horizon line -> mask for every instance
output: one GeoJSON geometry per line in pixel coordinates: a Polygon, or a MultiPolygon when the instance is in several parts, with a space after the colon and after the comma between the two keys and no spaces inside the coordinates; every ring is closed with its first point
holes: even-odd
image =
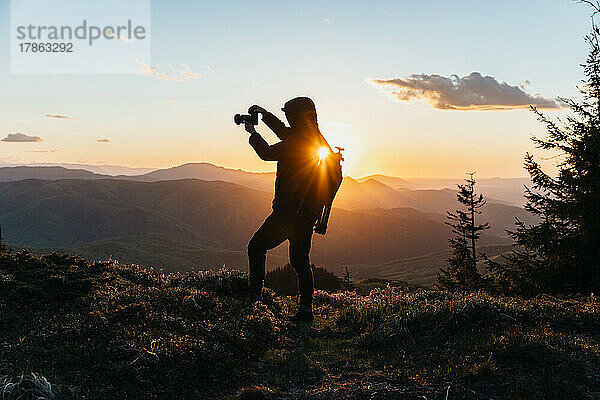
{"type": "MultiPolygon", "coordinates": [[[[73,162],[33,162],[29,163],[9,162],[0,163],[0,168],[21,167],[44,167],[55,166],[62,167],[66,169],[78,169],[87,170],[82,167],[102,168],[100,167],[112,168],[135,169],[142,169],[149,170],[148,173],[160,170],[164,170],[176,168],[192,164],[207,164],[216,167],[234,171],[238,171],[257,174],[272,174],[276,172],[275,170],[259,171],[240,168],[216,164],[206,161],[193,161],[181,164],[164,167],[155,167],[135,166],[108,164],[93,164],[73,162]],[[75,166],[79,168],[69,168],[65,166],[75,166]]],[[[359,177],[355,177],[351,175],[343,175],[346,177],[356,180],[360,180],[378,175],[392,178],[396,178],[406,180],[446,180],[463,179],[457,176],[434,177],[430,176],[405,176],[391,175],[380,172],[374,172],[359,177]]],[[[477,177],[480,179],[528,179],[531,177],[525,176],[502,176],[494,175],[490,176],[477,177]]],[[[107,174],[113,176],[119,176],[117,175],[107,174]]]]}

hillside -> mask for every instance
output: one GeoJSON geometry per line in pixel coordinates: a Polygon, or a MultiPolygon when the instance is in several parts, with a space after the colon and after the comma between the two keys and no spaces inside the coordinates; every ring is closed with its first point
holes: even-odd
{"type": "Polygon", "coordinates": [[[310,400],[422,398],[435,399],[572,399],[593,398],[600,393],[600,304],[595,297],[565,300],[547,297],[528,300],[494,296],[482,293],[460,295],[397,284],[375,288],[366,294],[317,292],[316,297],[316,320],[313,327],[291,325],[286,319],[294,310],[295,299],[267,293],[265,303],[252,304],[240,296],[246,284],[244,275],[236,271],[202,272],[168,275],[106,261],[91,263],[69,256],[49,255],[38,258],[25,253],[0,256],[0,376],[4,376],[0,388],[3,398],[12,399],[38,395],[40,399],[145,399],[149,398],[194,399],[283,399],[298,398],[310,400]]]}
{"type": "MultiPolygon", "coordinates": [[[[0,182],[15,181],[25,179],[105,179],[109,178],[150,182],[165,180],[198,179],[209,181],[221,181],[234,183],[263,191],[272,192],[274,187],[274,173],[257,173],[223,167],[204,162],[205,163],[190,163],[170,168],[159,169],[141,174],[135,174],[136,171],[143,171],[148,169],[74,164],[59,166],[34,166],[0,167],[0,182]],[[123,171],[127,174],[110,174],[111,171],[123,171]]],[[[462,179],[405,179],[379,174],[375,174],[357,179],[346,177],[345,186],[359,188],[364,192],[366,187],[376,190],[380,189],[386,192],[386,198],[395,191],[441,191],[455,193],[457,183],[461,183],[462,179]]],[[[491,202],[522,207],[523,201],[524,186],[530,183],[529,178],[484,178],[478,180],[477,187],[491,202]]],[[[346,208],[364,208],[387,207],[376,200],[376,196],[369,196],[358,204],[339,207],[346,208]]],[[[411,206],[407,204],[395,203],[392,199],[392,207],[411,206]]],[[[349,196],[348,202],[352,204],[357,200],[349,196]]],[[[446,207],[439,204],[436,212],[446,207]]],[[[448,198],[442,194],[443,199],[448,198]]]]}
{"type": "Polygon", "coordinates": [[[156,170],[156,168],[140,167],[133,167],[120,165],[102,164],[65,163],[55,162],[42,162],[24,163],[8,162],[0,162],[0,168],[7,167],[19,167],[23,166],[30,167],[61,167],[67,169],[79,169],[88,171],[97,174],[111,176],[126,175],[131,176],[144,174],[156,170]]]}
{"type": "MultiPolygon", "coordinates": [[[[428,254],[421,256],[405,258],[388,262],[372,268],[378,278],[390,280],[400,280],[424,286],[432,286],[436,283],[438,274],[441,268],[447,269],[448,265],[447,259],[451,257],[451,251],[450,249],[428,254]]],[[[493,258],[501,254],[509,252],[512,248],[512,245],[484,245],[479,247],[478,253],[485,253],[488,257],[493,258]]]]}
{"type": "MultiPolygon", "coordinates": [[[[169,271],[182,270],[209,265],[219,266],[246,267],[245,253],[248,240],[270,211],[271,194],[220,181],[209,182],[198,180],[143,182],[112,180],[58,180],[54,181],[22,180],[24,181],[0,183],[0,219],[7,242],[20,246],[47,249],[66,249],[93,259],[110,257],[129,262],[165,268],[169,271]]],[[[347,265],[359,265],[363,268],[395,259],[415,256],[447,248],[448,229],[440,222],[430,220],[428,215],[416,210],[393,214],[382,214],[334,209],[331,216],[329,233],[324,237],[315,235],[312,258],[317,265],[340,269],[347,265]]],[[[275,251],[269,259],[272,266],[288,254],[285,245],[275,251]]]]}
{"type": "Polygon", "coordinates": [[[275,173],[257,173],[249,172],[238,169],[230,169],[208,163],[190,163],[166,169],[161,169],[134,177],[133,179],[150,182],[154,181],[169,180],[192,179],[199,179],[209,181],[216,181],[218,180],[237,184],[264,191],[271,192],[274,190],[274,185],[275,173]]]}
{"type": "MultiPolygon", "coordinates": [[[[105,239],[66,247],[40,248],[35,250],[45,252],[54,251],[67,252],[81,256],[89,260],[96,260],[110,258],[116,259],[123,263],[145,266],[152,266],[163,269],[167,272],[188,271],[198,269],[211,269],[215,266],[225,266],[234,267],[247,265],[247,256],[243,250],[232,250],[198,245],[196,242],[159,234],[147,234],[142,236],[122,237],[111,239],[105,239]]],[[[268,270],[284,265],[289,262],[286,252],[282,249],[270,252],[266,265],[268,270]]]]}
{"type": "MultiPolygon", "coordinates": [[[[428,214],[438,214],[431,219],[440,222],[444,221],[446,211],[457,207],[455,180],[412,180],[410,185],[404,184],[410,181],[378,174],[356,180],[350,177],[345,177],[335,201],[335,207],[350,210],[366,210],[380,208],[412,208],[428,214]],[[427,188],[433,185],[437,188],[427,188]]],[[[68,169],[61,167],[22,167],[0,168],[0,182],[12,182],[27,179],[62,180],[68,179],[99,180],[111,179],[144,182],[153,182],[195,179],[227,182],[272,194],[274,186],[274,173],[255,173],[216,166],[209,163],[190,163],[171,168],[157,170],[137,176],[124,175],[112,177],[78,169],[68,169]]],[[[487,198],[487,203],[483,210],[487,221],[491,223],[491,235],[499,237],[507,237],[505,229],[514,229],[515,216],[528,225],[537,221],[521,207],[523,190],[526,179],[508,179],[494,178],[481,180],[478,184],[478,188],[487,198]]]]}
{"type": "MultiPolygon", "coordinates": [[[[521,207],[524,203],[524,186],[531,186],[531,182],[530,178],[497,178],[483,178],[477,179],[477,185],[478,191],[484,193],[486,197],[493,198],[497,201],[501,201],[509,205],[517,206],[521,207]]],[[[426,190],[456,189],[458,183],[463,183],[463,180],[458,178],[454,179],[414,178],[403,179],[379,174],[375,174],[359,179],[360,182],[373,178],[395,189],[426,190]]]]}
{"type": "Polygon", "coordinates": [[[0,214],[7,240],[12,243],[39,247],[70,246],[105,239],[136,236],[141,234],[158,233],[193,242],[197,245],[229,249],[238,248],[246,242],[252,230],[268,212],[270,198],[268,194],[224,182],[206,182],[197,180],[179,181],[168,181],[152,183],[110,180],[61,180],[51,181],[25,180],[16,182],[0,183],[0,214]]]}
{"type": "Polygon", "coordinates": [[[46,167],[32,166],[18,166],[16,167],[0,167],[0,182],[9,182],[27,179],[46,179],[50,180],[63,179],[104,179],[111,178],[111,176],[98,174],[82,169],[70,169],[59,166],[46,167]]]}
{"type": "MultiPolygon", "coordinates": [[[[210,266],[224,266],[246,269],[246,246],[250,237],[270,211],[273,174],[259,174],[219,167],[206,163],[197,163],[161,170],[138,176],[123,176],[111,178],[86,171],[56,167],[34,167],[0,168],[0,195],[0,218],[7,241],[18,247],[24,246],[37,251],[63,250],[94,260],[112,257],[123,262],[163,268],[167,271],[183,271],[210,266]],[[179,179],[200,176],[207,180],[179,179]],[[23,178],[39,176],[41,180],[23,178]]],[[[448,227],[444,225],[445,211],[457,207],[456,191],[448,189],[408,189],[390,187],[403,183],[397,178],[376,175],[367,179],[355,180],[346,176],[335,201],[327,236],[315,235],[311,256],[315,263],[340,274],[349,266],[360,277],[378,277],[380,265],[386,265],[386,276],[407,277],[402,273],[416,270],[412,259],[447,250],[448,227]],[[393,267],[409,269],[392,271],[393,267]]],[[[513,229],[515,217],[529,224],[536,221],[521,208],[509,205],[489,198],[482,217],[491,223],[492,229],[483,234],[481,245],[505,245],[510,242],[505,229],[513,229]]],[[[287,243],[270,252],[267,262],[268,269],[283,265],[287,257],[287,243]]],[[[418,273],[418,284],[427,281],[437,273],[439,262],[425,264],[418,273]]]]}
{"type": "Polygon", "coordinates": [[[274,185],[274,173],[256,173],[235,169],[226,168],[207,163],[189,163],[180,166],[164,169],[159,169],[142,174],[112,175],[106,173],[101,167],[95,166],[28,166],[0,167],[0,182],[9,182],[30,179],[60,180],[65,179],[109,179],[130,180],[148,182],[154,182],[168,180],[197,179],[209,181],[220,181],[229,182],[272,193],[274,185]]]}
{"type": "MultiPolygon", "coordinates": [[[[452,189],[395,189],[372,178],[359,181],[345,177],[334,203],[336,207],[352,210],[387,209],[396,209],[409,208],[418,210],[429,215],[429,219],[443,223],[446,217],[446,211],[456,209],[458,205],[456,197],[456,191],[452,189]]],[[[533,223],[537,220],[522,208],[502,202],[489,197],[486,204],[482,209],[484,219],[490,222],[491,228],[490,235],[507,238],[506,229],[514,229],[515,217],[528,224],[533,223]]]]}
{"type": "MultiPolygon", "coordinates": [[[[135,179],[147,181],[183,179],[192,178],[206,180],[221,180],[251,187],[257,189],[271,192],[273,189],[274,173],[254,173],[236,169],[225,168],[208,163],[189,163],[180,166],[158,170],[131,178],[125,177],[118,178],[135,179]]],[[[362,204],[348,207],[342,204],[341,208],[364,208],[365,201],[376,207],[385,205],[373,200],[383,193],[388,196],[392,193],[390,189],[397,191],[425,191],[421,194],[429,194],[435,191],[455,193],[458,183],[463,183],[463,179],[421,179],[413,178],[407,179],[379,174],[375,174],[356,179],[345,177],[349,187],[354,183],[366,185],[359,185],[363,194],[368,190],[375,191],[367,196],[363,197],[362,204]]],[[[520,207],[524,204],[524,186],[532,184],[529,178],[483,178],[477,180],[478,191],[483,193],[491,202],[520,207]]],[[[407,203],[393,203],[392,207],[413,206],[407,203]]],[[[340,197],[344,196],[344,187],[342,187],[340,197]]]]}

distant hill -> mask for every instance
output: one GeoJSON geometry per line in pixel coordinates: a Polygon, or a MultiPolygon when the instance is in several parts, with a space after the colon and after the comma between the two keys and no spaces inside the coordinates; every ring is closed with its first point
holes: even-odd
{"type": "Polygon", "coordinates": [[[83,169],[68,169],[60,166],[46,167],[19,166],[17,167],[4,167],[0,168],[0,182],[6,182],[17,181],[27,179],[43,179],[47,180],[68,179],[103,179],[112,178],[112,176],[96,174],[83,169]]]}
{"type": "Polygon", "coordinates": [[[359,266],[366,268],[371,265],[394,259],[396,254],[401,258],[425,254],[432,249],[443,249],[447,247],[448,228],[440,222],[430,220],[422,213],[416,210],[402,215],[389,215],[334,209],[331,215],[330,227],[326,236],[315,235],[313,242],[313,258],[333,271],[338,271],[345,266],[359,266]]]}
{"type": "MultiPolygon", "coordinates": [[[[436,283],[437,278],[440,268],[447,268],[447,260],[451,255],[451,250],[444,250],[425,255],[391,261],[376,267],[372,270],[370,274],[382,279],[393,280],[400,280],[424,286],[431,286],[436,283]]],[[[491,258],[510,251],[512,247],[509,243],[505,245],[484,245],[480,246],[478,253],[482,252],[491,258]]]]}
{"type": "Polygon", "coordinates": [[[274,185],[275,173],[257,173],[249,172],[237,169],[230,169],[208,163],[190,163],[167,169],[160,169],[146,174],[133,177],[126,178],[144,181],[178,180],[181,179],[199,179],[209,181],[222,181],[234,183],[252,188],[257,190],[270,191],[274,191],[274,185]]]}
{"type": "MultiPolygon", "coordinates": [[[[0,167],[0,182],[34,178],[41,179],[105,179],[110,178],[151,182],[163,180],[196,179],[211,181],[219,180],[234,183],[262,191],[273,192],[275,173],[257,173],[217,166],[209,163],[189,163],[166,169],[159,169],[136,176],[135,171],[148,170],[140,168],[130,169],[114,166],[88,166],[81,164],[64,164],[60,166],[44,166],[0,167]],[[126,175],[113,175],[109,171],[127,171],[126,175]]],[[[350,209],[359,208],[392,207],[415,206],[404,203],[390,203],[390,189],[396,191],[406,191],[425,190],[424,195],[431,194],[431,190],[455,192],[457,183],[461,183],[462,179],[407,179],[377,174],[357,179],[346,177],[338,199],[348,197],[340,201],[347,204],[337,206],[350,209]],[[345,191],[360,186],[363,194],[369,190],[375,190],[374,194],[364,195],[357,199],[354,193],[347,195],[345,191]],[[388,192],[382,199],[374,200],[379,194],[384,194],[384,190],[388,192]],[[382,183],[386,188],[377,188],[376,183],[382,183]],[[367,202],[373,206],[366,206],[367,202]]],[[[524,203],[524,186],[529,184],[529,178],[485,178],[478,180],[477,190],[485,195],[492,202],[521,207],[524,203]]]]}
{"type": "MultiPolygon", "coordinates": [[[[137,177],[136,179],[147,180],[181,179],[192,178],[207,180],[222,180],[252,187],[261,190],[273,191],[274,173],[254,173],[241,170],[221,167],[208,163],[191,163],[167,169],[160,169],[137,177]]],[[[530,185],[530,178],[497,178],[485,178],[477,179],[477,190],[496,202],[519,206],[524,205],[524,185],[530,185]]],[[[349,182],[361,184],[376,181],[395,190],[438,190],[449,189],[455,192],[457,184],[463,182],[463,178],[448,179],[422,178],[407,178],[407,179],[379,174],[373,174],[357,179],[346,177],[349,182]]]]}
{"type": "MultiPolygon", "coordinates": [[[[456,197],[456,191],[450,189],[410,190],[396,190],[372,178],[362,182],[346,177],[343,182],[338,195],[333,203],[337,207],[352,210],[387,209],[397,209],[396,213],[404,208],[418,210],[428,215],[428,218],[440,222],[445,221],[446,211],[458,209],[458,203],[456,197]]],[[[494,199],[487,199],[487,204],[482,208],[483,213],[480,218],[484,221],[490,222],[491,228],[490,233],[496,236],[507,237],[506,229],[515,229],[515,216],[526,223],[533,223],[537,220],[522,208],[499,202],[494,199]]]]}
{"type": "MultiPolygon", "coordinates": [[[[495,199],[495,201],[501,201],[511,205],[522,207],[524,203],[524,186],[531,186],[531,182],[529,178],[497,178],[478,178],[476,186],[477,191],[483,193],[486,197],[495,199]]],[[[464,179],[424,179],[410,178],[406,180],[412,189],[432,189],[437,190],[447,188],[455,190],[458,183],[463,183],[464,179]]],[[[389,185],[395,188],[404,188],[405,186],[396,187],[394,184],[389,185]]]]}
{"type": "Polygon", "coordinates": [[[370,179],[362,182],[360,182],[350,177],[345,177],[334,201],[336,207],[353,210],[351,209],[386,208],[399,207],[400,195],[398,191],[374,179],[370,179]]]}
{"type": "MultiPolygon", "coordinates": [[[[147,235],[98,240],[87,243],[74,245],[67,248],[49,248],[35,249],[44,252],[54,251],[65,252],[81,256],[89,260],[101,260],[111,257],[123,263],[130,263],[145,266],[154,266],[158,268],[163,268],[168,272],[218,268],[222,266],[245,266],[247,262],[247,256],[243,250],[232,250],[200,245],[192,240],[187,240],[160,234],[152,233],[147,235]]],[[[267,269],[271,270],[288,263],[287,253],[283,251],[273,251],[267,259],[267,269]]]]}
{"type": "MultiPolygon", "coordinates": [[[[231,183],[194,180],[143,182],[112,180],[24,180],[0,183],[0,219],[6,239],[9,243],[37,248],[67,248],[91,258],[113,257],[144,265],[164,266],[171,270],[188,269],[193,266],[222,265],[245,266],[245,249],[251,235],[270,211],[271,194],[231,183]]],[[[446,248],[448,228],[417,209],[395,214],[381,214],[334,209],[331,216],[329,233],[324,237],[316,235],[313,244],[313,261],[320,266],[373,265],[400,258],[415,256],[446,248]]],[[[283,245],[269,259],[280,261],[287,256],[283,245]]]]}
{"type": "MultiPolygon", "coordinates": [[[[493,198],[495,202],[501,202],[515,206],[522,206],[524,203],[524,186],[529,186],[531,183],[529,178],[485,178],[477,179],[477,190],[489,198],[493,198]]],[[[463,179],[458,178],[452,179],[420,178],[409,178],[405,179],[379,174],[373,174],[356,180],[359,182],[364,182],[369,179],[375,179],[397,190],[435,190],[450,189],[455,190],[458,183],[463,183],[463,179]]]]}
{"type": "Polygon", "coordinates": [[[456,197],[456,191],[448,189],[436,190],[396,190],[374,179],[370,179],[362,182],[346,177],[335,200],[335,205],[340,208],[351,209],[386,208],[409,207],[423,211],[423,212],[444,214],[446,210],[455,208],[457,204],[456,197]]]}
{"type": "Polygon", "coordinates": [[[20,166],[33,167],[62,167],[68,169],[80,169],[92,172],[96,174],[111,176],[124,175],[141,175],[156,170],[156,168],[140,167],[133,167],[117,165],[103,164],[64,163],[53,162],[42,163],[44,162],[29,163],[25,164],[5,162],[0,162],[0,167],[16,167],[20,166]]]}
{"type": "MultiPolygon", "coordinates": [[[[92,260],[112,256],[125,262],[165,267],[169,270],[186,270],[207,265],[246,266],[246,242],[270,211],[274,173],[259,174],[200,163],[189,164],[136,176],[109,177],[83,170],[58,167],[22,167],[0,168],[0,219],[5,237],[13,244],[39,249],[67,249],[92,260]],[[205,180],[187,179],[202,176],[205,180]]],[[[346,176],[335,201],[327,236],[314,235],[312,260],[340,274],[346,266],[359,269],[364,277],[377,277],[377,266],[402,259],[422,256],[447,249],[448,227],[444,225],[446,211],[457,208],[456,191],[452,189],[408,189],[389,185],[402,185],[404,180],[380,175],[358,180],[346,176]]],[[[488,197],[481,220],[491,222],[492,229],[482,236],[482,245],[504,245],[508,243],[506,229],[513,229],[515,216],[527,223],[536,222],[522,209],[488,197]]],[[[269,253],[269,268],[282,265],[287,257],[287,244],[269,253]]]]}
{"type": "Polygon", "coordinates": [[[7,182],[31,179],[57,180],[62,179],[108,179],[131,180],[149,182],[188,179],[199,179],[209,181],[221,181],[235,183],[258,190],[273,192],[275,173],[256,173],[226,168],[207,163],[191,163],[167,169],[159,169],[140,175],[114,175],[103,174],[79,168],[66,168],[62,166],[32,166],[0,167],[0,182],[7,182]]]}
{"type": "Polygon", "coordinates": [[[358,182],[364,182],[368,180],[373,179],[391,187],[395,189],[415,189],[418,187],[408,181],[408,180],[396,177],[388,176],[381,174],[373,174],[357,179],[358,182]]]}
{"type": "Polygon", "coordinates": [[[39,247],[69,246],[111,238],[136,236],[149,233],[158,233],[192,241],[198,245],[232,249],[239,249],[241,243],[246,241],[252,229],[268,212],[270,198],[269,194],[229,183],[194,180],[168,181],[150,183],[113,180],[58,180],[54,181],[24,180],[22,181],[0,183],[0,214],[7,240],[17,244],[26,244],[39,247]]]}

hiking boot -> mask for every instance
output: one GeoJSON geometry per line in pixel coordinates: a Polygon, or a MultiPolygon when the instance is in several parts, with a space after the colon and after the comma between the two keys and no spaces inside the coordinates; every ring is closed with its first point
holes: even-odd
{"type": "Polygon", "coordinates": [[[296,324],[301,323],[312,323],[314,319],[312,308],[307,306],[300,306],[300,308],[298,312],[293,316],[290,319],[291,322],[296,324]]]}
{"type": "Polygon", "coordinates": [[[262,292],[262,288],[254,288],[250,286],[248,289],[248,296],[252,304],[253,303],[258,302],[262,302],[263,300],[262,292]]]}

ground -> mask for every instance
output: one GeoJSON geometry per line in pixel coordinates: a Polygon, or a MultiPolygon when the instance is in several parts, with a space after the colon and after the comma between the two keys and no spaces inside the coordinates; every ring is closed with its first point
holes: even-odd
{"type": "Polygon", "coordinates": [[[526,299],[496,296],[484,293],[453,294],[442,291],[374,281],[354,292],[327,293],[318,291],[315,298],[316,322],[311,326],[296,326],[286,321],[295,310],[296,299],[267,292],[264,303],[252,303],[244,296],[245,276],[237,271],[201,272],[165,275],[151,270],[110,261],[91,263],[79,258],[54,254],[39,256],[23,253],[0,256],[0,377],[0,391],[6,399],[80,399],[214,399],[459,399],[600,398],[600,301],[593,297],[562,299],[547,297],[526,299]]]}

